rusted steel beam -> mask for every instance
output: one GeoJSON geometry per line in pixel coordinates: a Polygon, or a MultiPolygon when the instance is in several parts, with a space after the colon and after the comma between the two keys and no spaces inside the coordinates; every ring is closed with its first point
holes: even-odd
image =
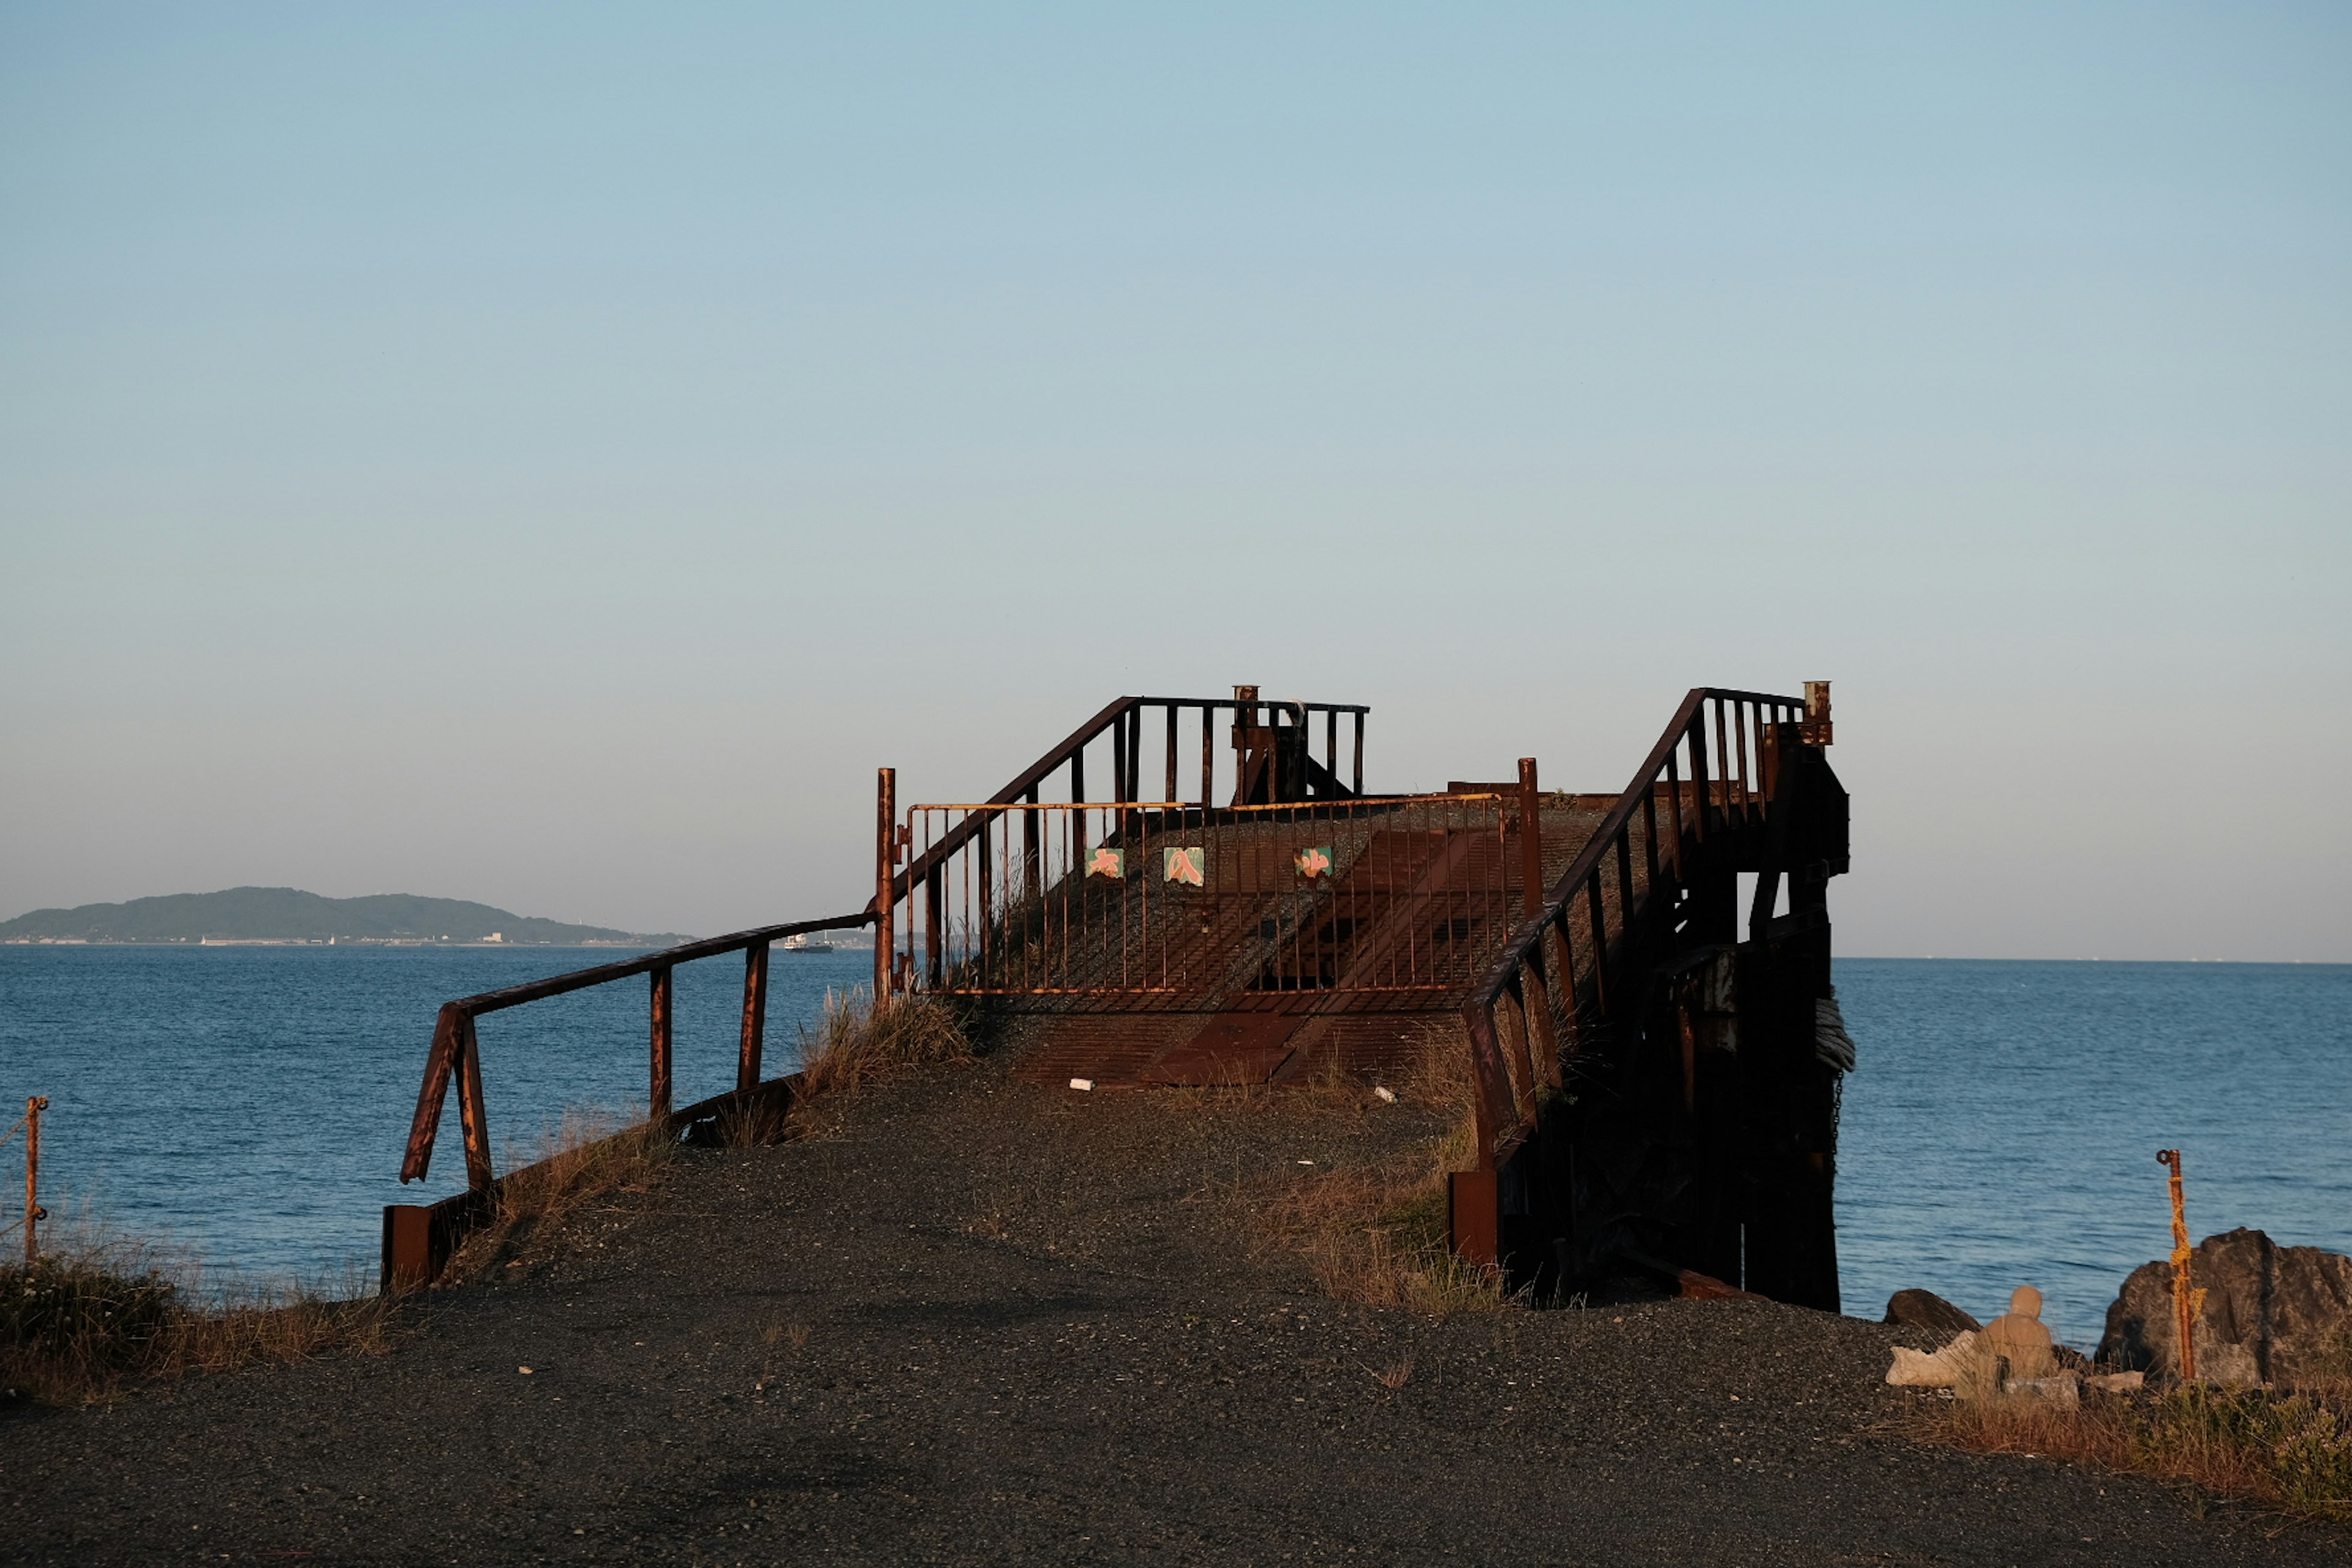
{"type": "Polygon", "coordinates": [[[769,976],[770,947],[762,942],[746,947],[746,965],[736,1086],[739,1091],[749,1090],[761,1080],[764,1038],[764,1020],[769,976]]]}
{"type": "Polygon", "coordinates": [[[1493,1171],[1498,1155],[1497,1144],[1508,1132],[1516,1132],[1516,1107],[1512,1099],[1510,1073],[1498,1039],[1492,1002],[1475,999],[1463,1006],[1462,1014],[1470,1040],[1476,1086],[1473,1104],[1477,1169],[1493,1171]]]}
{"type": "Polygon", "coordinates": [[[1537,1113],[1538,1079],[1534,1058],[1531,1005],[1526,984],[1525,968],[1505,995],[1511,1005],[1507,1012],[1513,1021],[1511,1053],[1517,1071],[1513,1074],[1515,1115],[1520,1126],[1532,1125],[1537,1113]]]}
{"type": "Polygon", "coordinates": [[[653,971],[649,990],[649,1095],[650,1117],[667,1117],[672,1105],[673,1057],[674,971],[667,966],[653,971]]]}
{"type": "Polygon", "coordinates": [[[422,1179],[427,1173],[430,1156],[457,1058],[459,1020],[465,1016],[462,1003],[445,1004],[438,1013],[425,1072],[400,1173],[402,1183],[422,1179]]]}
{"type": "Polygon", "coordinates": [[[1727,830],[1731,826],[1729,813],[1732,798],[1732,774],[1728,760],[1728,735],[1724,715],[1724,700],[1718,697],[1712,701],[1717,772],[1724,796],[1725,816],[1724,824],[1727,830]]]}
{"type": "MultiPolygon", "coordinates": [[[[1022,813],[1025,896],[1034,900],[1042,894],[1042,848],[1040,837],[1041,813],[1034,808],[1022,813]]],[[[1039,789],[1033,784],[1027,790],[1024,799],[1032,807],[1036,806],[1039,789]]]]}
{"type": "Polygon", "coordinates": [[[482,1084],[478,1037],[473,1017],[461,1012],[457,1020],[456,1050],[458,1057],[457,1083],[461,1125],[469,1189],[487,1190],[495,1180],[486,1106],[482,1084]]]}
{"type": "Polygon", "coordinates": [[[1829,681],[1805,681],[1804,717],[1800,737],[1808,744],[1822,747],[1832,745],[1833,737],[1829,681]]]}
{"type": "MultiPolygon", "coordinates": [[[[1129,732],[1128,715],[1124,714],[1112,725],[1113,801],[1122,803],[1129,798],[1127,790],[1129,753],[1129,732]]],[[[1074,799],[1082,799],[1083,795],[1076,795],[1074,799]]]]}
{"type": "Polygon", "coordinates": [[[1500,1262],[1500,1211],[1498,1173],[1492,1167],[1448,1174],[1447,1244],[1452,1251],[1465,1262],[1486,1268],[1496,1268],[1500,1262]]]}
{"type": "Polygon", "coordinates": [[[1523,889],[1523,913],[1533,916],[1543,905],[1541,825],[1537,759],[1524,756],[1517,761],[1517,780],[1519,795],[1521,864],[1523,889]]]}
{"type": "Polygon", "coordinates": [[[1694,801],[1694,833],[1696,841],[1704,846],[1709,836],[1710,820],[1709,805],[1711,792],[1706,749],[1706,726],[1702,710],[1693,720],[1687,732],[1694,801]]]}
{"type": "Polygon", "coordinates": [[[940,986],[943,976],[943,947],[940,908],[944,895],[944,867],[935,864],[926,878],[924,885],[925,920],[926,984],[933,989],[940,986]]]}
{"type": "Polygon", "coordinates": [[[1214,746],[1213,742],[1215,703],[1205,701],[1201,704],[1201,774],[1200,805],[1205,811],[1214,805],[1213,793],[1214,746]]]}
{"type": "Polygon", "coordinates": [[[24,1125],[26,1136],[26,1173],[23,1225],[25,1261],[28,1268],[37,1260],[37,1226],[47,1216],[38,1199],[38,1179],[41,1115],[50,1103],[46,1097],[27,1097],[24,1125]]]}
{"type": "Polygon", "coordinates": [[[1613,839],[1617,858],[1618,875],[1617,879],[1621,929],[1629,929],[1635,908],[1630,847],[1630,830],[1627,825],[1620,824],[1613,839]]]}
{"type": "Polygon", "coordinates": [[[1599,868],[1597,864],[1589,874],[1585,883],[1593,942],[1593,963],[1592,974],[1596,1009],[1604,1020],[1610,1016],[1610,1005],[1607,982],[1608,960],[1608,941],[1599,868]]]}
{"type": "Polygon", "coordinates": [[[885,767],[877,770],[876,869],[877,889],[875,897],[876,928],[874,999],[877,1005],[890,997],[895,939],[896,784],[895,769],[885,767]]]}
{"type": "Polygon", "coordinates": [[[657,968],[715,956],[759,943],[772,942],[793,935],[859,928],[875,922],[871,907],[860,912],[757,928],[681,944],[631,959],[575,971],[457,1000],[447,1005],[475,1016],[653,971],[657,968]]]}

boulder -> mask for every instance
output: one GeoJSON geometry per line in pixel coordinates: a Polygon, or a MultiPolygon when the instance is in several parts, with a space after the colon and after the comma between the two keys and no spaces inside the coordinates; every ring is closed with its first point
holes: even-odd
{"type": "MultiPolygon", "coordinates": [[[[2352,1376],[2352,1258],[2308,1247],[2280,1247],[2259,1230],[2242,1228],[2206,1238],[2192,1254],[2191,1284],[2208,1292],[2193,1330],[2198,1378],[2228,1387],[2308,1384],[2352,1376]]],[[[2107,1366],[2177,1377],[2171,1263],[2158,1260],[2134,1270],[2108,1311],[2098,1358],[2107,1366]]]]}
{"type": "Polygon", "coordinates": [[[1941,1297],[1925,1289],[1908,1289],[1896,1291],[1890,1299],[1883,1322],[1919,1329],[1940,1340],[1979,1330],[1982,1325],[1969,1314],[1941,1297]]]}
{"type": "Polygon", "coordinates": [[[1975,1331],[1967,1330],[1933,1353],[1901,1346],[1892,1347],[1892,1363],[1884,1381],[1895,1386],[1950,1387],[1969,1377],[1978,1363],[1987,1361],[1979,1347],[1975,1331]]]}

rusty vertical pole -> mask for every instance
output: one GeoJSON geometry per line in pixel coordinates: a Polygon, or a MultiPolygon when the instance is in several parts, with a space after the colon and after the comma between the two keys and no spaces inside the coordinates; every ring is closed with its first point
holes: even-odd
{"type": "Polygon", "coordinates": [[[1023,834],[1024,875],[1024,885],[1026,897],[1035,899],[1040,897],[1043,889],[1042,874],[1041,814],[1034,809],[1039,798],[1039,790],[1034,784],[1023,797],[1031,808],[1023,812],[1023,834]]]}
{"type": "Polygon", "coordinates": [[[1201,804],[1204,812],[1213,805],[1213,719],[1214,708],[1213,703],[1202,703],[1201,710],[1201,804]]]}
{"type": "Polygon", "coordinates": [[[885,767],[877,770],[877,869],[874,999],[878,1007],[890,996],[895,939],[893,883],[896,855],[895,769],[885,767]]]}
{"type": "Polygon", "coordinates": [[[1801,738],[1806,744],[1823,747],[1832,744],[1833,734],[1830,692],[1831,681],[1805,681],[1805,717],[1801,731],[1801,738]]]}
{"type": "Polygon", "coordinates": [[[761,1076],[770,949],[767,942],[754,942],[746,948],[746,967],[737,1079],[738,1092],[748,1091],[758,1085],[761,1076]]]}
{"type": "Polygon", "coordinates": [[[37,1199],[40,1115],[49,1103],[45,1097],[28,1097],[25,1121],[26,1139],[26,1165],[24,1228],[25,1232],[25,1258],[28,1268],[36,1261],[37,1251],[37,1231],[39,1222],[47,1216],[37,1199]]]}
{"type": "Polygon", "coordinates": [[[1537,758],[1522,757],[1517,762],[1520,810],[1521,868],[1523,882],[1523,914],[1533,916],[1543,906],[1541,826],[1537,758]]]}
{"type": "Polygon", "coordinates": [[[2168,1166],[2173,1242],[2171,1286],[2175,1318],[2178,1374],[2184,1383],[2196,1380],[2193,1332],[2207,1291],[2193,1288],[2192,1269],[2193,1253],[2186,1223],[2181,1154],[2178,1149],[2158,1151],[2158,1162],[2168,1166]]]}
{"type": "Polygon", "coordinates": [[[672,1107],[673,1057],[674,970],[666,965],[651,971],[649,1018],[650,1027],[649,1120],[658,1121],[667,1116],[672,1107]]]}
{"type": "Polygon", "coordinates": [[[1113,722],[1113,758],[1112,763],[1114,780],[1113,803],[1124,803],[1129,799],[1128,785],[1129,756],[1129,715],[1123,712],[1113,722]]]}
{"type": "Polygon", "coordinates": [[[478,1192],[489,1188],[495,1179],[485,1100],[481,1079],[478,1032],[473,1016],[460,1012],[455,1025],[454,1047],[458,1056],[457,1083],[461,1125],[469,1190],[478,1192]]]}

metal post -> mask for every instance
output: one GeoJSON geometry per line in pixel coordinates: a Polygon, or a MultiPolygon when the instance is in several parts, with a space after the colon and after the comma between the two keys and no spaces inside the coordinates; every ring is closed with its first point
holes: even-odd
{"type": "Polygon", "coordinates": [[[1532,916],[1543,906],[1541,825],[1537,758],[1522,757],[1517,763],[1520,800],[1520,829],[1523,886],[1523,913],[1532,916]]]}
{"type": "Polygon", "coordinates": [[[893,887],[896,849],[895,769],[885,767],[877,770],[877,873],[874,997],[877,1006],[890,996],[895,935],[893,887]]]}
{"type": "Polygon", "coordinates": [[[1039,797],[1038,786],[1032,785],[1024,797],[1032,808],[1023,813],[1023,835],[1025,897],[1033,900],[1041,896],[1042,889],[1041,816],[1035,807],[1039,797]]]}
{"type": "Polygon", "coordinates": [[[1806,706],[1805,719],[1801,732],[1801,739],[1807,744],[1824,747],[1832,744],[1833,732],[1831,710],[1830,681],[1804,681],[1806,706]]]}
{"type": "MultiPolygon", "coordinates": [[[[2177,1371],[2183,1383],[2196,1380],[2193,1331],[2208,1291],[2193,1288],[2192,1270],[2193,1253],[2186,1224],[2181,1155],[2178,1149],[2158,1151],[2157,1160],[2169,1168],[2168,1186],[2174,1248],[2170,1259],[2173,1270],[2171,1285],[2176,1325],[2177,1371]]],[[[1808,696],[1811,695],[1812,683],[1808,683],[1808,696]]]]}
{"type": "Polygon", "coordinates": [[[669,1115],[672,1101],[673,968],[666,965],[651,971],[650,1001],[650,1049],[649,1120],[658,1121],[669,1115]]]}
{"type": "Polygon", "coordinates": [[[754,942],[746,949],[746,968],[737,1084],[739,1093],[754,1089],[761,1080],[770,952],[767,942],[754,942]]]}
{"type": "Polygon", "coordinates": [[[459,1057],[457,1081],[461,1123],[469,1190],[483,1191],[493,1185],[494,1171],[480,1069],[478,1031],[472,1016],[460,1012],[456,1021],[454,1047],[459,1057]]]}
{"type": "Polygon", "coordinates": [[[1201,778],[1200,803],[1204,811],[1213,806],[1213,704],[1202,703],[1201,710],[1201,778]]]}
{"type": "Polygon", "coordinates": [[[47,1216],[37,1202],[37,1179],[39,1151],[39,1119],[49,1103],[45,1097],[28,1097],[25,1124],[26,1132],[26,1166],[24,1229],[26,1263],[29,1268],[36,1260],[37,1251],[37,1230],[39,1222],[47,1216]]]}

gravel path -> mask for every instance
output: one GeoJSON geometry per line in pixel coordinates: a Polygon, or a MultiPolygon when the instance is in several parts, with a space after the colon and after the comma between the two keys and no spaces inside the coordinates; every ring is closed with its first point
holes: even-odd
{"type": "Polygon", "coordinates": [[[1878,1432],[1916,1397],[1879,1384],[1893,1330],[1769,1304],[1673,1302],[1428,1318],[1339,1306],[1318,1296],[1295,1259],[1254,1245],[1241,1194],[1377,1154],[1414,1126],[1411,1108],[1340,1108],[1292,1098],[1214,1101],[1177,1091],[1083,1095],[1031,1089],[990,1064],[862,1100],[833,1137],[772,1150],[688,1153],[652,1191],[596,1205],[495,1285],[435,1293],[395,1352],[188,1380],[94,1412],[0,1418],[0,1561],[30,1563],[312,1562],[1433,1563],[1563,1564],[2343,1563],[2352,1550],[2331,1534],[2233,1510],[2204,1512],[2160,1485],[2029,1460],[1928,1449],[1878,1432]]]}

